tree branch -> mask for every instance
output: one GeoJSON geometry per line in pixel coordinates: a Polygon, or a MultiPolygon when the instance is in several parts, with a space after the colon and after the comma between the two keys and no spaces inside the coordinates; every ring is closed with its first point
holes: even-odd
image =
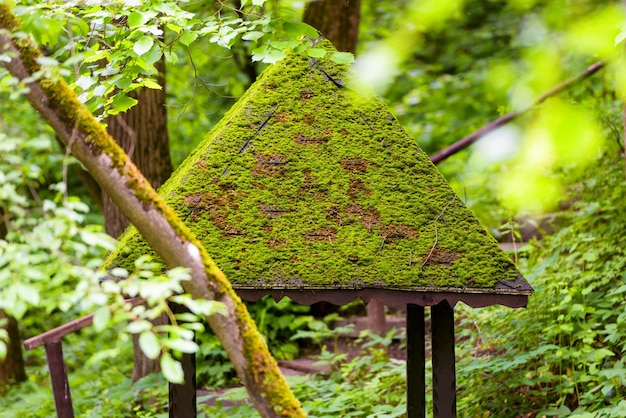
{"type": "Polygon", "coordinates": [[[247,388],[250,398],[263,417],[300,417],[306,415],[292,393],[244,305],[221,270],[217,267],[204,248],[171,208],[169,208],[123,151],[87,109],[63,80],[47,78],[47,76],[33,77],[41,68],[38,63],[41,53],[28,37],[10,35],[20,30],[21,25],[6,2],[0,0],[0,53],[9,55],[11,59],[2,63],[12,75],[28,86],[27,99],[55,131],[59,137],[124,213],[169,267],[184,266],[191,270],[191,279],[183,284],[185,291],[195,298],[212,299],[223,302],[229,315],[212,315],[206,319],[227,352],[241,380],[247,388]]]}
{"type": "Polygon", "coordinates": [[[499,118],[484,126],[478,130],[441,151],[436,153],[430,158],[433,163],[437,164],[460,151],[466,148],[488,133],[502,126],[523,115],[539,104],[551,97],[556,95],[567,89],[579,81],[587,78],[601,69],[606,65],[606,61],[600,61],[589,66],[586,70],[571,78],[559,84],[541,95],[530,105],[524,109],[506,114],[499,118]]]}

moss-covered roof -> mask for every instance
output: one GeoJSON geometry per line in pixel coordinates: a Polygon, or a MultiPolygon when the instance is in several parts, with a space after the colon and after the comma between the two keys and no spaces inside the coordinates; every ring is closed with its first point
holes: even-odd
{"type": "MultiPolygon", "coordinates": [[[[528,294],[532,290],[511,261],[458,198],[418,145],[401,127],[382,101],[372,96],[360,96],[350,89],[350,66],[294,54],[267,69],[161,188],[160,193],[191,228],[236,288],[307,289],[377,289],[528,294]]],[[[153,252],[132,227],[120,239],[127,249],[110,256],[110,264],[129,268],[139,255],[153,252]]]]}

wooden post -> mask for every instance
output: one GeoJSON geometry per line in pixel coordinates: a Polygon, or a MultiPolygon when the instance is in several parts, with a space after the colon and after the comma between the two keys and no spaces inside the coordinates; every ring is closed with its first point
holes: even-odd
{"type": "Polygon", "coordinates": [[[454,339],[454,316],[453,309],[447,301],[443,301],[437,305],[431,307],[432,343],[433,387],[433,418],[456,418],[455,360],[454,339]]]}
{"type": "Polygon", "coordinates": [[[375,299],[371,299],[367,305],[367,312],[368,328],[371,332],[381,336],[384,336],[386,332],[386,325],[385,308],[382,303],[375,299]]]}
{"type": "Polygon", "coordinates": [[[195,354],[184,354],[181,360],[185,379],[183,384],[169,384],[169,418],[196,418],[196,363],[195,354]]]}
{"type": "MultiPolygon", "coordinates": [[[[181,360],[184,376],[184,382],[181,384],[169,384],[169,418],[195,418],[197,410],[196,401],[197,401],[196,392],[196,358],[195,354],[184,353],[181,360]]],[[[187,312],[186,308],[182,305],[171,303],[170,307],[175,314],[187,312]]]]}
{"type": "Polygon", "coordinates": [[[74,418],[72,403],[67,373],[66,367],[63,356],[61,340],[44,343],[45,347],[48,365],[55,403],[58,418],[74,418]]]}
{"type": "Polygon", "coordinates": [[[425,336],[424,313],[424,307],[413,304],[408,304],[406,315],[407,351],[407,361],[406,365],[407,369],[407,418],[425,418],[425,336]]]}

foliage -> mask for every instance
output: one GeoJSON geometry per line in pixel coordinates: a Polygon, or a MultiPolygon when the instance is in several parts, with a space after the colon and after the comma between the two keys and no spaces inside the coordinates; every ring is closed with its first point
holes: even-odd
{"type": "MultiPolygon", "coordinates": [[[[384,337],[367,334],[361,336],[360,342],[364,351],[362,355],[348,360],[345,354],[323,350],[319,357],[318,365],[328,365],[331,371],[330,375],[321,374],[313,376],[295,377],[288,379],[295,394],[302,402],[304,408],[311,417],[363,417],[372,416],[388,418],[406,416],[405,379],[405,362],[390,359],[386,351],[391,342],[395,332],[394,330],[384,337]]],[[[249,406],[245,405],[224,409],[219,401],[216,407],[204,407],[204,412],[213,417],[251,417],[258,416],[249,406]]],[[[224,394],[222,399],[235,401],[243,399],[244,395],[241,389],[233,389],[224,394]]]]}
{"type": "MultiPolygon", "coordinates": [[[[264,337],[273,356],[279,360],[292,360],[300,354],[300,345],[292,338],[299,333],[319,327],[321,322],[308,315],[309,307],[296,304],[286,297],[277,302],[269,295],[256,302],[247,304],[251,316],[255,321],[261,333],[264,337]]],[[[197,366],[198,384],[205,387],[225,387],[236,381],[235,372],[217,338],[210,331],[197,335],[199,347],[198,355],[199,360],[197,366]]]]}
{"type": "MultiPolygon", "coordinates": [[[[0,134],[0,198],[6,237],[0,240],[0,307],[20,321],[28,310],[42,309],[49,313],[55,310],[89,311],[106,304],[94,313],[94,328],[99,332],[113,323],[130,321],[125,330],[130,333],[139,334],[140,347],[149,358],[160,358],[164,374],[172,382],[182,381],[182,370],[179,363],[173,360],[171,353],[195,352],[198,346],[193,342],[194,332],[202,328],[196,315],[204,317],[224,310],[216,301],[193,300],[182,292],[181,281],[189,279],[185,269],[171,269],[164,274],[156,272],[161,267],[150,264],[148,256],[135,260],[135,271],[129,273],[120,269],[110,272],[119,280],[107,280],[99,283],[105,272],[97,270],[105,253],[116,248],[116,242],[101,231],[102,227],[83,224],[87,206],[75,198],[65,198],[65,183],[58,183],[52,186],[59,191],[52,194],[54,200],[39,197],[36,190],[42,179],[41,169],[33,163],[26,163],[25,154],[45,151],[51,143],[39,137],[28,141],[0,134]],[[154,327],[150,321],[164,312],[168,314],[171,324],[154,327]],[[132,306],[124,301],[124,297],[142,297],[149,305],[132,306]],[[170,308],[170,302],[185,306],[190,312],[174,314],[170,308]],[[25,191],[33,194],[31,198],[24,197],[25,191]]],[[[6,355],[4,341],[0,341],[0,356],[6,355]]]]}
{"type": "Polygon", "coordinates": [[[532,245],[529,250],[526,271],[536,291],[527,309],[515,312],[494,308],[465,312],[462,338],[469,338],[463,343],[462,359],[458,366],[461,397],[459,401],[462,417],[489,414],[505,417],[533,411],[537,414],[598,417],[623,416],[626,412],[626,365],[623,358],[626,348],[626,307],[623,295],[626,290],[624,246],[624,175],[623,163],[612,155],[605,156],[598,166],[574,177],[570,190],[576,202],[569,214],[570,224],[554,235],[532,245]],[[484,388],[479,392],[470,390],[476,387],[484,388]]]}
{"type": "MultiPolygon", "coordinates": [[[[140,88],[161,89],[156,65],[163,57],[168,64],[178,64],[180,50],[187,51],[192,44],[211,43],[230,50],[237,43],[247,44],[252,60],[273,63],[283,58],[286,51],[292,49],[320,58],[326,55],[326,50],[310,46],[307,38],[318,38],[317,30],[299,21],[288,21],[279,8],[275,10],[264,6],[265,0],[245,1],[236,6],[223,1],[212,5],[185,0],[154,3],[137,1],[84,3],[76,1],[22,2],[14,9],[24,24],[24,36],[34,36],[37,44],[46,47],[50,53],[40,62],[45,71],[69,79],[82,100],[93,113],[103,116],[123,113],[138,102],[129,93],[140,88]]],[[[348,63],[354,59],[350,53],[330,53],[332,60],[348,63]]]]}
{"type": "MultiPolygon", "coordinates": [[[[79,334],[71,334],[64,339],[64,355],[68,369],[70,389],[75,413],[77,417],[111,416],[120,417],[162,417],[167,401],[167,383],[161,375],[151,375],[133,383],[128,377],[132,371],[132,346],[126,334],[126,339],[119,339],[118,335],[121,330],[119,326],[97,333],[92,329],[85,329],[79,334]],[[103,341],[116,342],[113,350],[109,350],[106,356],[90,356],[86,353],[97,353],[102,350],[103,341]]],[[[0,417],[7,418],[18,416],[39,417],[43,418],[55,415],[54,402],[47,369],[45,365],[45,353],[42,347],[27,353],[27,370],[29,378],[28,382],[14,388],[5,396],[0,399],[0,417]]]]}
{"type": "Polygon", "coordinates": [[[88,292],[88,286],[83,286],[98,277],[96,270],[104,253],[116,247],[114,241],[103,233],[100,226],[84,225],[84,218],[89,208],[77,199],[65,197],[65,183],[50,184],[51,190],[41,189],[47,183],[43,171],[36,163],[38,155],[45,154],[51,145],[46,135],[26,140],[0,133],[0,212],[6,236],[0,238],[0,288],[4,289],[0,295],[0,308],[20,320],[30,308],[41,308],[48,312],[58,309],[66,311],[72,307],[86,308],[93,305],[95,301],[88,292]]]}

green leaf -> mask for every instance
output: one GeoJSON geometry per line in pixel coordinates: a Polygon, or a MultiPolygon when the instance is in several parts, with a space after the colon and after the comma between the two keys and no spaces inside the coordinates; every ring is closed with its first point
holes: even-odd
{"type": "Polygon", "coordinates": [[[263,6],[266,0],[252,0],[252,4],[255,6],[263,6]]]}
{"type": "Polygon", "coordinates": [[[95,77],[91,77],[86,75],[82,75],[77,79],[76,84],[79,87],[84,90],[88,89],[90,87],[95,84],[97,80],[96,79],[95,77]]]}
{"type": "Polygon", "coordinates": [[[132,83],[132,79],[128,77],[122,77],[115,82],[115,86],[120,89],[125,89],[129,87],[132,83]]]}
{"type": "Polygon", "coordinates": [[[127,111],[131,107],[135,105],[138,101],[136,99],[128,97],[122,91],[114,96],[112,103],[113,109],[110,113],[114,115],[118,113],[127,111]]]}
{"type": "Polygon", "coordinates": [[[133,28],[142,25],[144,22],[144,15],[138,11],[134,11],[128,15],[128,18],[127,22],[130,28],[133,28]]]}
{"type": "Polygon", "coordinates": [[[355,59],[353,54],[348,52],[335,52],[331,54],[330,59],[334,62],[338,64],[351,64],[355,59]]]}
{"type": "Polygon", "coordinates": [[[167,347],[180,352],[187,353],[194,353],[198,350],[198,346],[195,342],[191,340],[187,340],[179,338],[174,339],[169,339],[163,340],[163,344],[167,347]]]}
{"type": "Polygon", "coordinates": [[[158,340],[155,334],[150,331],[145,331],[140,334],[139,340],[139,344],[142,351],[149,359],[156,359],[161,352],[161,348],[158,340]]]}
{"type": "Polygon", "coordinates": [[[137,320],[129,323],[126,328],[126,331],[132,334],[136,334],[151,330],[152,326],[152,325],[149,321],[145,320],[137,320]]]}
{"type": "Polygon", "coordinates": [[[163,88],[158,83],[151,79],[144,79],[142,83],[144,87],[157,90],[161,90],[163,88]]]}
{"type": "Polygon", "coordinates": [[[285,22],[283,25],[283,30],[287,33],[294,36],[301,35],[307,36],[307,37],[316,39],[319,35],[317,30],[311,26],[303,22],[285,22]]]}
{"type": "Polygon", "coordinates": [[[178,321],[187,322],[194,322],[198,320],[197,316],[189,312],[183,312],[185,313],[176,314],[175,317],[178,321]]]}
{"type": "Polygon", "coordinates": [[[198,36],[198,33],[189,31],[183,34],[179,39],[180,42],[184,45],[189,46],[192,42],[196,40],[198,36]]]}
{"type": "Polygon", "coordinates": [[[40,296],[39,291],[36,287],[26,284],[18,282],[14,286],[16,292],[20,299],[27,302],[32,305],[37,305],[40,301],[40,296]]]}
{"type": "Polygon", "coordinates": [[[242,40],[253,41],[255,41],[259,39],[264,36],[264,33],[259,31],[251,31],[242,35],[242,40]]]}
{"type": "Polygon", "coordinates": [[[109,307],[104,307],[99,309],[94,313],[93,320],[93,325],[95,330],[99,332],[105,329],[109,323],[111,317],[111,313],[109,307]]]}
{"type": "Polygon", "coordinates": [[[151,37],[144,35],[143,35],[134,43],[133,47],[133,51],[139,56],[143,55],[151,49],[154,43],[154,39],[151,37]]]}
{"type": "Polygon", "coordinates": [[[169,382],[177,384],[182,384],[184,381],[184,375],[183,371],[182,366],[179,362],[172,358],[173,357],[167,352],[162,355],[160,363],[162,371],[164,376],[169,382]]]}
{"type": "Polygon", "coordinates": [[[311,48],[307,50],[307,55],[313,58],[318,58],[320,59],[325,57],[327,52],[325,49],[321,48],[311,48]]]}

